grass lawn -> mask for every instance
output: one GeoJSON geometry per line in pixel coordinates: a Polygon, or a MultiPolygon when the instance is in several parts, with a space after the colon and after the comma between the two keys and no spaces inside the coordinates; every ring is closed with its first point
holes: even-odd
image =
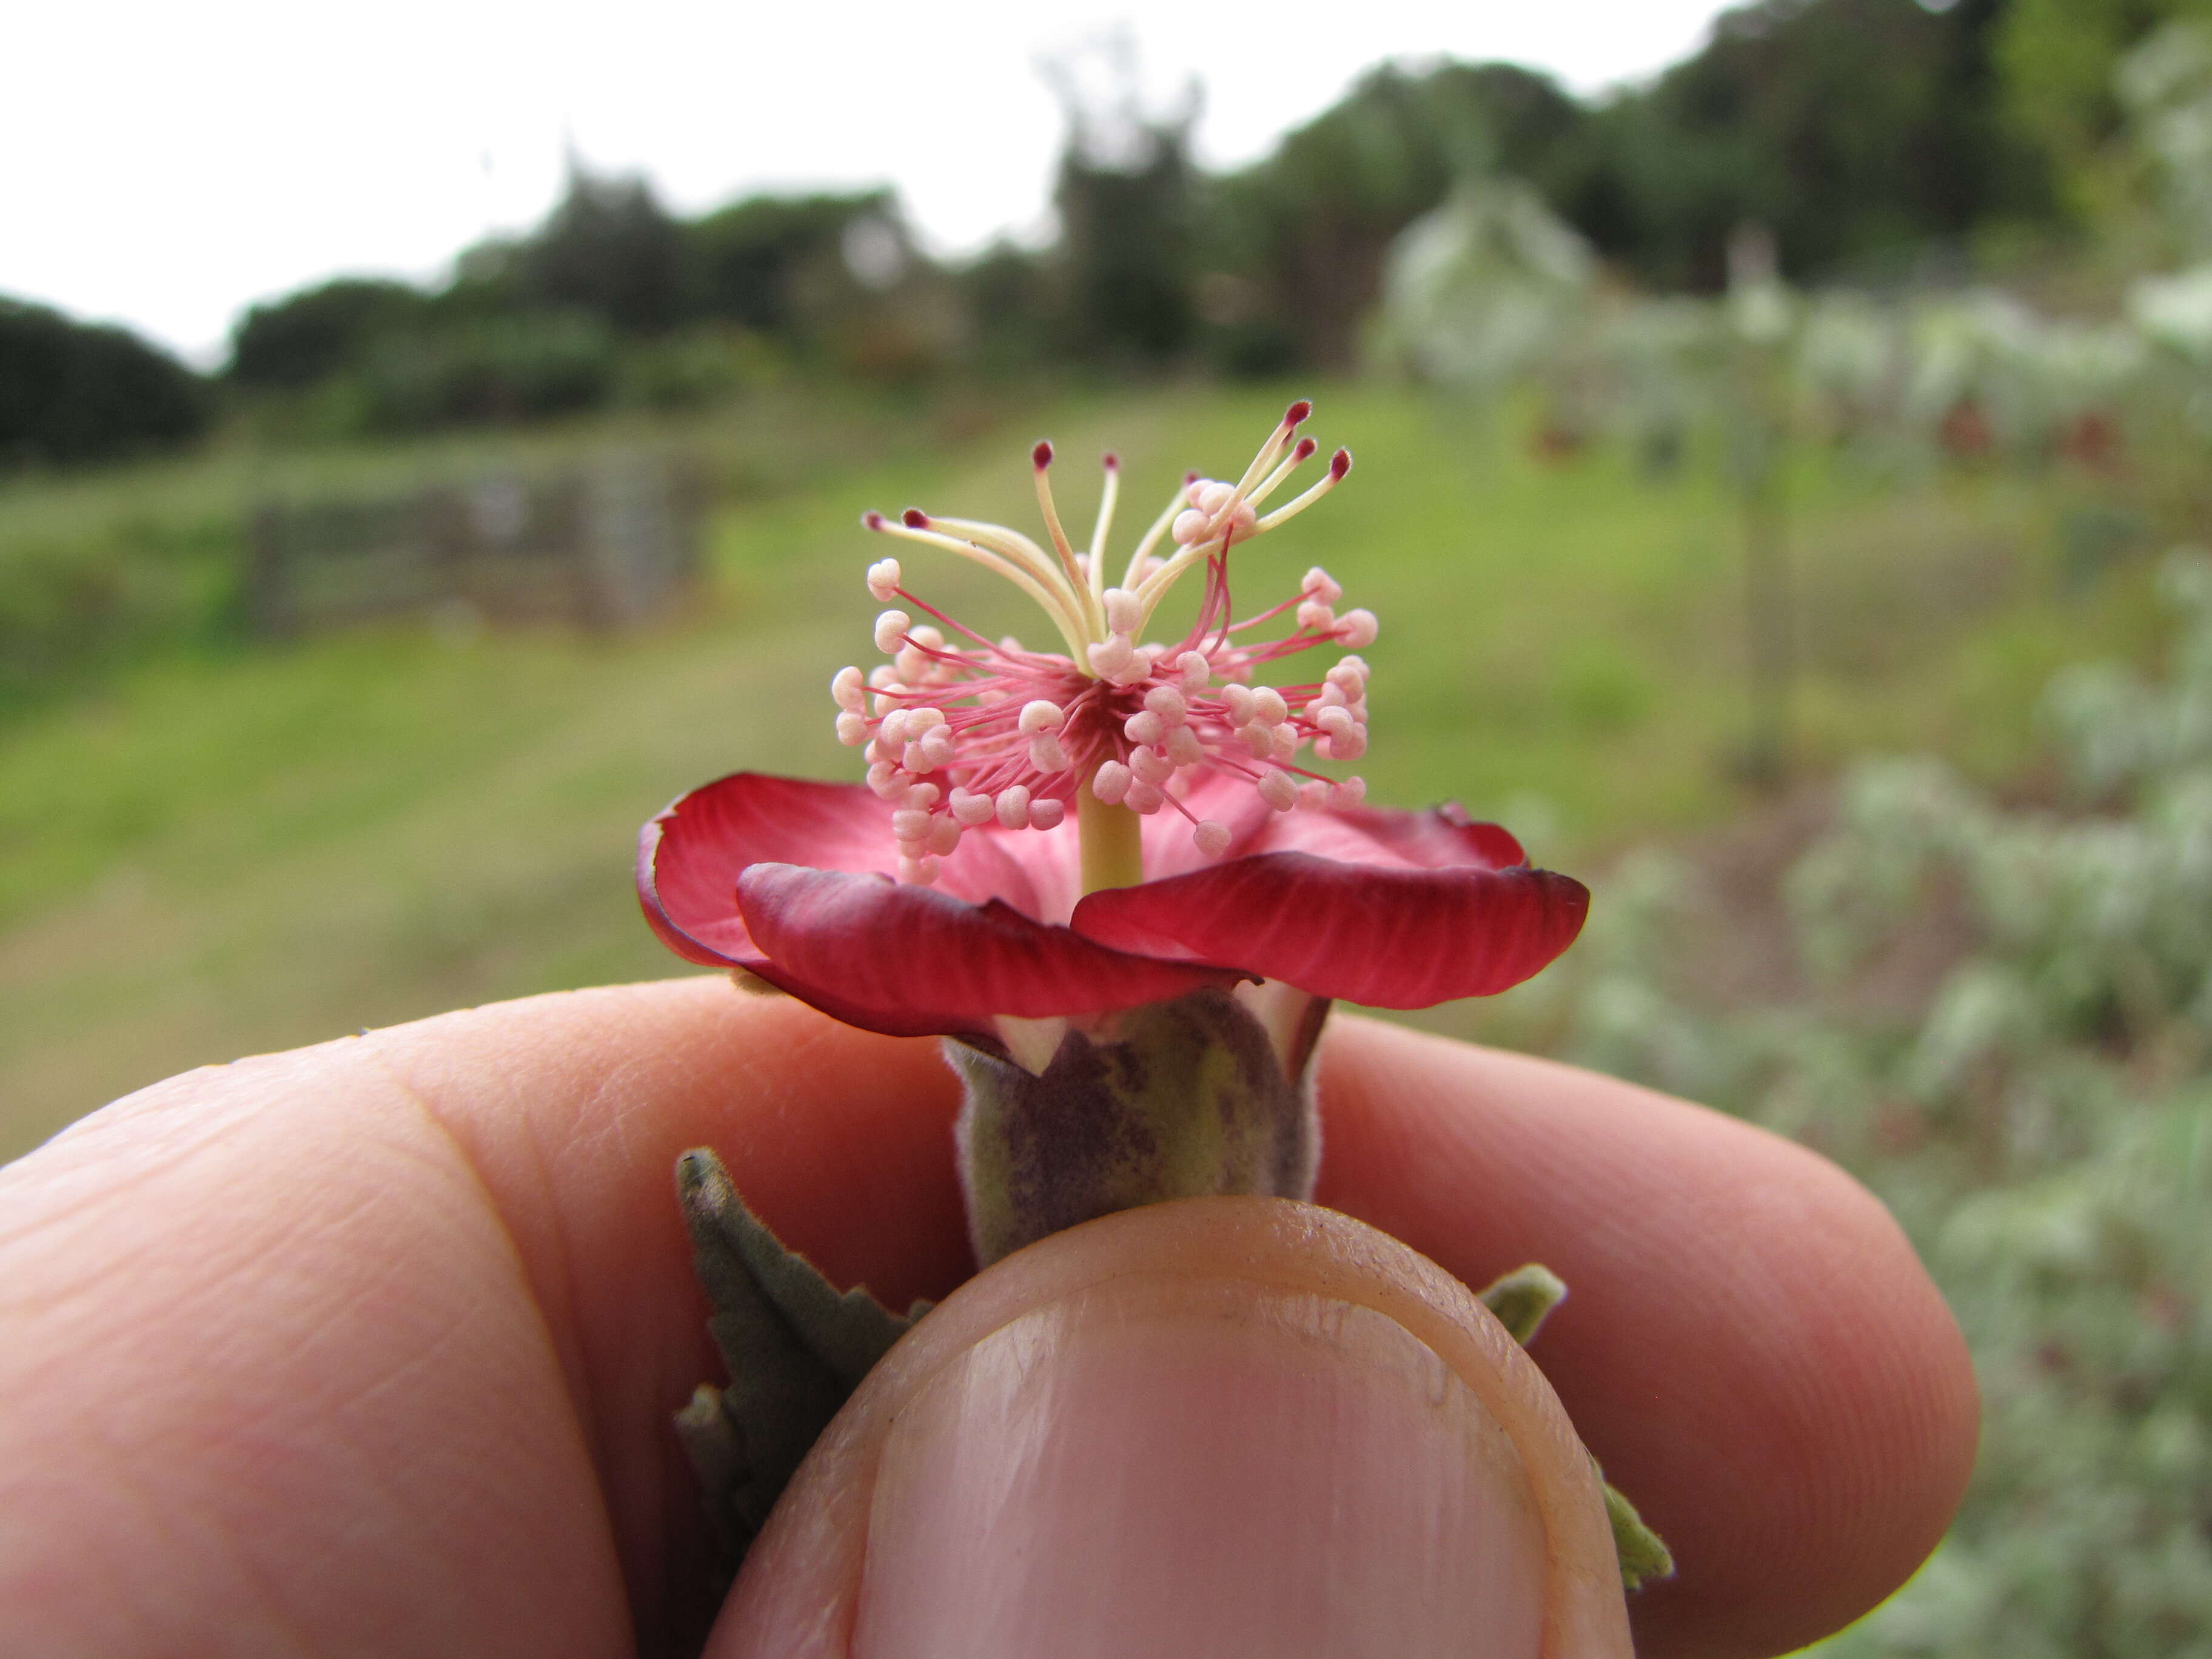
{"type": "MultiPolygon", "coordinates": [[[[636,824],[687,786],[738,768],[857,776],[830,733],[830,673],[871,657],[861,508],[922,505],[1032,526],[1027,444],[1042,429],[1059,441],[1063,511],[1088,526],[1098,450],[1118,447],[1127,466],[1123,548],[1188,465],[1233,477],[1281,408],[1283,391],[1164,390],[1105,394],[909,433],[882,411],[759,434],[738,418],[685,429],[738,483],[712,525],[712,580],[677,618],[620,640],[549,633],[448,637],[415,625],[376,628],[295,645],[163,652],[9,714],[0,726],[0,1158],[16,1154],[104,1100],[186,1066],[532,991],[672,971],[636,915],[629,872],[636,824]]],[[[1376,799],[1410,805],[1452,797],[1516,829],[1538,860],[1587,874],[1621,848],[1711,825],[1743,804],[1727,765],[1743,731],[1740,550],[1735,512],[1708,465],[1656,482],[1609,452],[1559,466],[1534,461],[1512,428],[1399,392],[1327,389],[1311,431],[1358,456],[1345,489],[1239,562],[1247,605],[1274,602],[1317,562],[1383,621],[1374,663],[1375,745],[1360,765],[1376,799]]],[[[2155,639],[2142,569],[2126,562],[2085,589],[2059,581],[2051,525],[2069,484],[1964,479],[1899,490],[1808,459],[1791,483],[1805,671],[1800,708],[1803,764],[1818,771],[1869,749],[1932,748],[1987,778],[2017,776],[2033,752],[2033,696],[2053,665],[2100,651],[2142,653],[2155,639]]],[[[0,542],[114,512],[221,523],[258,472],[232,456],[0,492],[0,542]]],[[[985,629],[1039,635],[1039,621],[971,567],[903,548],[909,586],[985,629]]],[[[366,477],[375,466],[343,456],[319,465],[331,477],[366,477]]],[[[1451,1010],[1430,1023],[1497,1030],[1451,1010]]]]}

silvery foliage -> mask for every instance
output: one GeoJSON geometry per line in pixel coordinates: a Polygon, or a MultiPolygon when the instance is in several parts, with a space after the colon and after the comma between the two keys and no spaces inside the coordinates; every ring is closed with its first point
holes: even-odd
{"type": "Polygon", "coordinates": [[[1552,214],[1533,186],[1511,179],[1474,178],[1462,184],[1442,206],[1413,223],[1393,243],[1384,266],[1380,345],[1383,356],[1417,377],[1479,397],[1493,397],[1560,351],[1586,307],[1596,270],[1595,258],[1584,239],[1552,214]]]}
{"type": "Polygon", "coordinates": [[[2154,169],[2168,225],[2179,240],[2198,255],[2212,255],[2212,26],[2192,21],[2175,21],[2154,31],[2121,60],[2115,75],[2115,89],[2128,115],[2136,144],[2154,169]]]}
{"type": "Polygon", "coordinates": [[[1579,1059],[1711,1102],[1816,1144],[1872,1185],[1898,1213],[1950,1299],[1972,1346],[1986,1404],[1982,1457],[1965,1509],[1939,1554],[1897,1598],[1820,1651],[1838,1656],[1944,1656],[1946,1659],[2212,1655],[2212,560],[2177,554],[2163,579],[2183,623],[2162,684],[2107,665],[2075,669],[2051,686],[2045,708],[2077,798],[2069,811],[2008,808],[1926,758],[1864,764],[1843,786],[1835,823],[1789,874],[1786,893],[1808,991],[1750,1012],[1703,1010],[1669,984],[1668,961],[1693,902],[1689,871],[1655,858],[1625,869],[1604,896],[1577,1016],[1579,1059]],[[1932,997],[1882,997],[1882,963],[1916,937],[1951,940],[1956,955],[1932,997]]]}

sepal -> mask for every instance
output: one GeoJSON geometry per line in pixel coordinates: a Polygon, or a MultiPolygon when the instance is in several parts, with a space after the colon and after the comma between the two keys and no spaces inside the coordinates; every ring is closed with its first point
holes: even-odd
{"type": "Polygon", "coordinates": [[[972,1241],[981,1267],[1051,1233],[1115,1211],[1181,1197],[1234,1195],[1310,1196],[1318,1156],[1318,1126],[1310,1081],[1312,1042],[1301,1020],[1293,1070],[1286,1066],[1267,1027],[1231,994],[1212,988],[1127,1011],[1099,1026],[1071,1025],[1041,1071],[955,1039],[945,1049],[966,1090],[957,1134],[972,1241]]]}
{"type": "Polygon", "coordinates": [[[930,1305],[918,1301],[903,1317],[887,1310],[862,1286],[841,1293],[805,1258],[788,1249],[747,1208],[715,1153],[703,1147],[683,1153],[676,1164],[679,1200],[694,1243],[696,1271],[714,1310],[708,1324],[732,1379],[725,1389],[702,1383],[674,1423],[697,1478],[724,1568],[732,1575],[805,1454],[865,1375],[930,1305]]]}

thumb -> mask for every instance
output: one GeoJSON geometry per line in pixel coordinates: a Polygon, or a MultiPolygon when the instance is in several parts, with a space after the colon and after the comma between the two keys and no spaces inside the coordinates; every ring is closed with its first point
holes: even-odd
{"type": "Polygon", "coordinates": [[[1214,1198],[1127,1211],[1050,1237],[982,1273],[928,1316],[874,1370],[817,1445],[756,1544],[707,1650],[711,1659],[1115,1659],[1168,1655],[1589,1659],[1630,1653],[1626,1613],[1600,1486],[1548,1383],[1468,1290],[1407,1247],[1339,1213],[1286,1200],[1214,1198]]]}

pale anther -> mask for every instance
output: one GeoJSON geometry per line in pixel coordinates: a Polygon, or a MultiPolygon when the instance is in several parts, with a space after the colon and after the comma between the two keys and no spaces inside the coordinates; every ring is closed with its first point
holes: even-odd
{"type": "Polygon", "coordinates": [[[838,741],[845,746],[854,747],[867,742],[869,738],[867,717],[859,713],[848,711],[840,713],[836,718],[836,730],[838,741]]]}
{"type": "Polygon", "coordinates": [[[954,819],[965,827],[977,827],[990,820],[994,815],[994,805],[989,795],[955,787],[949,798],[950,811],[954,819]]]}
{"type": "Polygon", "coordinates": [[[1141,747],[1132,751],[1127,764],[1139,780],[1158,786],[1164,786],[1176,770],[1174,762],[1154,748],[1141,747]]]}
{"type": "Polygon", "coordinates": [[[1101,763],[1092,777],[1090,787],[1095,797],[1106,805],[1115,805],[1123,801],[1135,781],[1132,769],[1125,764],[1109,760],[1101,763]]]}
{"type": "Polygon", "coordinates": [[[886,558],[871,564],[866,574],[867,585],[872,596],[879,601],[890,600],[903,583],[901,565],[896,558],[886,558]]]}
{"type": "Polygon", "coordinates": [[[1343,595],[1341,586],[1330,577],[1325,570],[1316,566],[1309,569],[1302,581],[1301,586],[1303,593],[1323,605],[1332,606],[1340,602],[1343,595]]]}
{"type": "Polygon", "coordinates": [[[894,836],[902,842],[926,841],[930,833],[931,814],[926,811],[914,808],[902,808],[891,814],[891,826],[894,836]]]}
{"type": "Polygon", "coordinates": [[[1270,686],[1261,686],[1255,689],[1255,718],[1272,726],[1286,720],[1288,713],[1287,704],[1279,691],[1270,686]]]}
{"type": "Polygon", "coordinates": [[[1165,726],[1173,726],[1182,725],[1188,717],[1188,701],[1182,692],[1173,685],[1153,686],[1146,695],[1145,705],[1147,711],[1158,716],[1165,726]]]}
{"type": "Polygon", "coordinates": [[[1269,806],[1279,811],[1288,811],[1297,805],[1298,794],[1297,782],[1290,774],[1279,770],[1271,770],[1260,779],[1257,787],[1258,793],[1269,806]]]}
{"type": "Polygon", "coordinates": [[[1018,720],[1018,729],[1025,734],[1033,735],[1058,729],[1065,720],[1065,712],[1059,705],[1046,699],[1035,699],[1024,703],[1018,720]]]}
{"type": "Polygon", "coordinates": [[[1364,799],[1365,788],[1364,779],[1355,775],[1342,781],[1332,789],[1330,805],[1337,808],[1348,808],[1358,806],[1364,799]]]}
{"type": "Polygon", "coordinates": [[[957,848],[963,832],[963,826],[949,815],[933,818],[929,843],[931,852],[941,857],[950,855],[957,848]]]}
{"type": "Polygon", "coordinates": [[[1183,653],[1177,659],[1177,666],[1184,689],[1190,693],[1203,690],[1210,684],[1212,676],[1212,665],[1202,653],[1194,650],[1183,653]]]}
{"type": "Polygon", "coordinates": [[[934,858],[902,856],[899,861],[899,879],[908,884],[925,886],[932,884],[937,878],[937,865],[934,858]]]}
{"type": "Polygon", "coordinates": [[[1358,648],[1374,643],[1379,630],[1378,621],[1370,611],[1361,608],[1346,612],[1337,622],[1335,637],[1346,645],[1358,648]]]}
{"type": "Polygon", "coordinates": [[[1207,857],[1218,857],[1227,851],[1231,839],[1231,832],[1226,826],[1212,820],[1200,820],[1194,828],[1194,839],[1200,851],[1207,857]]]}
{"type": "Polygon", "coordinates": [[[1030,827],[1042,830],[1050,830],[1059,826],[1063,820],[1065,813],[1065,803],[1058,799],[1048,798],[1032,801],[1029,808],[1030,827]]]}
{"type": "Polygon", "coordinates": [[[1065,751],[1055,737],[1048,733],[1037,735],[1030,741],[1029,752],[1031,763],[1041,773],[1054,773],[1066,770],[1070,763],[1065,751]]]}
{"type": "Polygon", "coordinates": [[[1195,731],[1188,725],[1177,726],[1169,732],[1166,746],[1169,759],[1179,768],[1200,765],[1206,760],[1206,752],[1195,731]]]}
{"type": "Polygon", "coordinates": [[[1248,724],[1254,719],[1257,706],[1255,695],[1249,687],[1232,684],[1224,688],[1223,700],[1229,719],[1232,725],[1241,727],[1248,724]]]}
{"type": "Polygon", "coordinates": [[[1168,727],[1158,714],[1146,708],[1131,715],[1123,723],[1123,732],[1132,743],[1142,744],[1156,744],[1164,741],[1168,727]]]}
{"type": "Polygon", "coordinates": [[[1126,669],[1131,665],[1135,654],[1133,645],[1127,634],[1116,632],[1107,641],[1091,643],[1086,649],[1086,655],[1093,670],[1101,676],[1110,678],[1126,669]]]}
{"type": "Polygon", "coordinates": [[[1122,805],[1141,815],[1149,815],[1158,811],[1164,803],[1164,795],[1158,787],[1133,778],[1122,799],[1122,805]]]}
{"type": "Polygon", "coordinates": [[[995,811],[999,823],[1008,830],[1018,830],[1028,827],[1030,822],[1030,793],[1024,786],[1015,785],[1000,791],[995,803],[995,811]]]}
{"type": "Polygon", "coordinates": [[[877,648],[888,653],[898,650],[902,638],[911,625],[911,617],[905,611],[889,610],[880,614],[875,622],[873,637],[877,648]]]}
{"type": "Polygon", "coordinates": [[[831,687],[833,699],[841,708],[854,713],[865,712],[866,700],[864,677],[857,667],[849,665],[839,670],[833,678],[831,687]]]}
{"type": "Polygon", "coordinates": [[[1120,587],[1106,589],[1103,596],[1103,604],[1109,629],[1115,633],[1133,635],[1143,623],[1143,604],[1137,595],[1120,587]]]}
{"type": "Polygon", "coordinates": [[[1309,599],[1297,608],[1296,619],[1300,628],[1326,632],[1333,629],[1336,622],[1334,612],[1329,605],[1316,599],[1309,599]]]}

